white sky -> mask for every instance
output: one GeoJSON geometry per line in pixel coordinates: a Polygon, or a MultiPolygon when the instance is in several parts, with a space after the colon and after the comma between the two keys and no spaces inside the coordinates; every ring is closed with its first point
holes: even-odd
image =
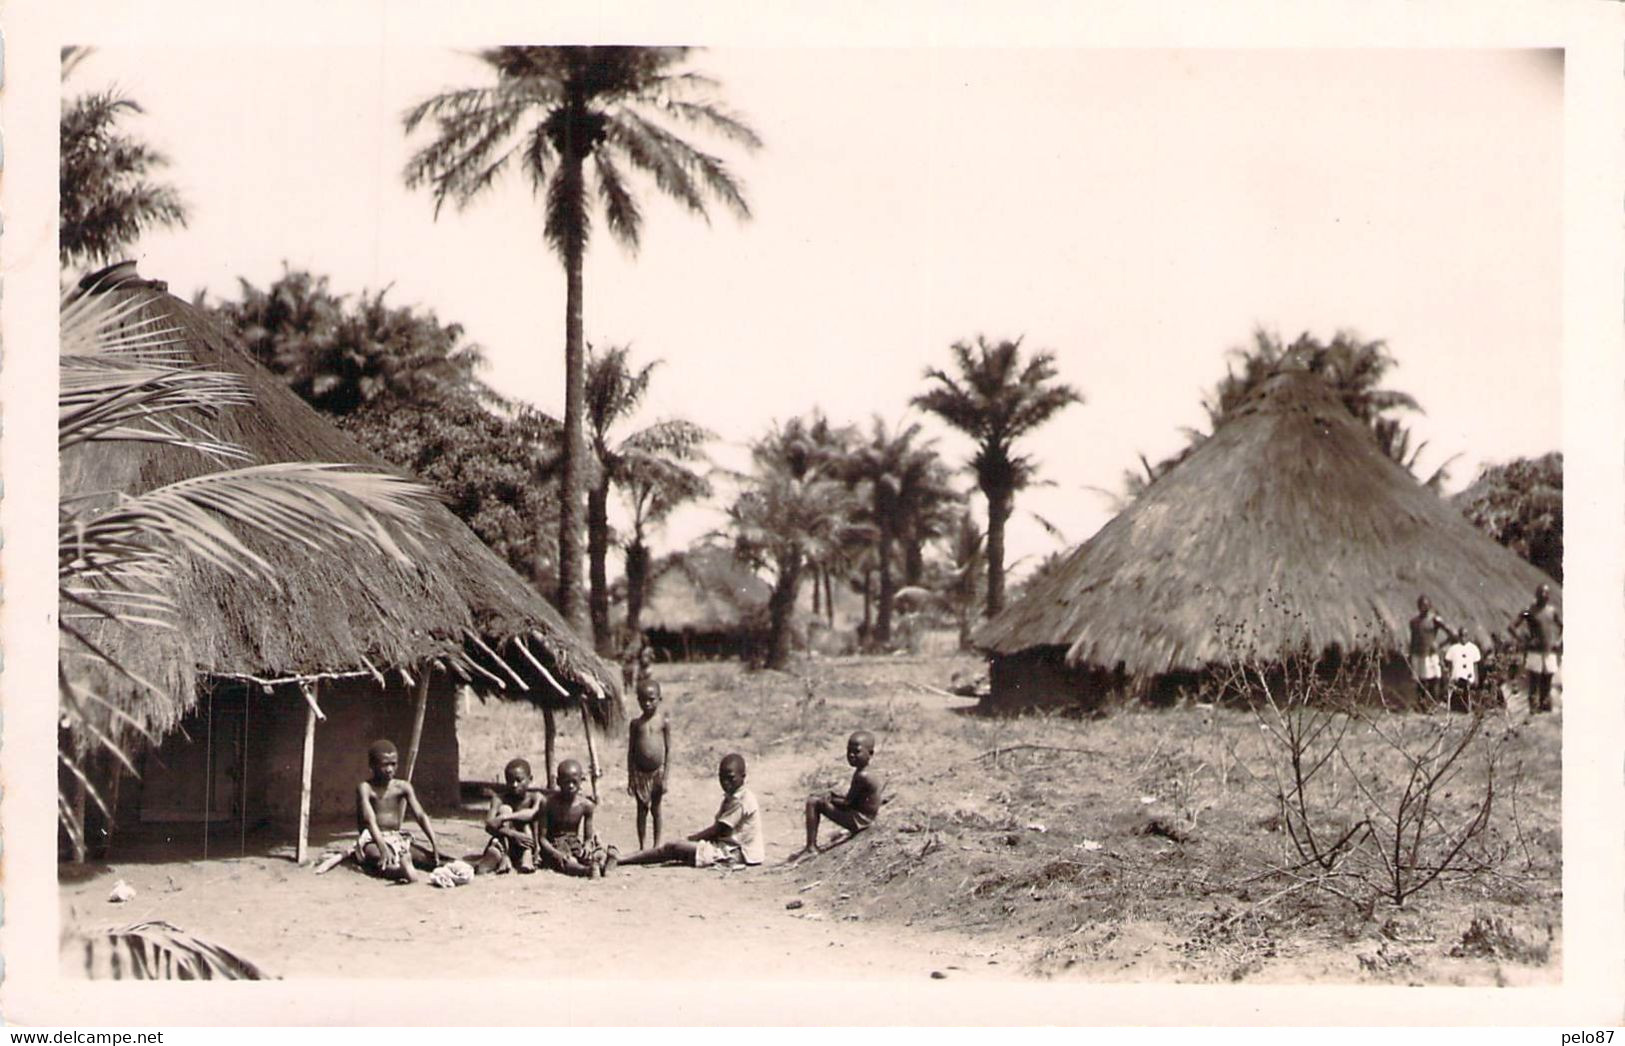
{"type": "MultiPolygon", "coordinates": [[[[699,51],[690,64],[721,79],[724,100],[762,133],[760,153],[717,145],[746,183],[756,218],[742,225],[720,208],[708,228],[645,186],[643,250],[633,259],[599,229],[585,271],[588,339],[665,360],[643,419],[684,415],[722,434],[718,463],[742,465],[741,445],[773,421],[821,407],[838,421],[904,418],[927,365],[946,365],[949,343],[981,333],[1056,351],[1062,377],[1087,396],[1027,442],[1051,485],[1019,497],[1009,544],[1018,571],[1057,546],[1029,513],[1041,514],[1077,543],[1111,516],[1105,497],[1141,451],[1154,460],[1182,446],[1180,426],[1202,424],[1199,395],[1224,372],[1224,352],[1261,324],[1285,337],[1346,327],[1386,340],[1399,363],[1388,384],[1416,395],[1428,412],[1411,419],[1429,469],[1454,453],[1451,490],[1467,484],[1481,464],[1560,448],[1562,65],[1539,51],[1210,51],[761,48],[699,51]]],[[[234,295],[239,274],[264,287],[287,264],[327,274],[341,293],[393,284],[392,302],[430,306],[487,350],[491,384],[557,414],[562,404],[563,274],[541,241],[539,208],[517,175],[468,211],[434,217],[429,195],[403,189],[399,173],[410,151],[398,118],[413,101],[483,75],[478,63],[448,50],[372,48],[100,49],[67,85],[76,92],[116,81],[149,110],[130,127],[168,153],[194,219],[186,231],[152,233],[137,247],[142,271],[182,294],[234,295]]],[[[675,547],[719,524],[716,514],[696,508],[674,518],[664,543],[675,547]]],[[[950,460],[963,460],[969,443],[926,417],[950,460]]]]}

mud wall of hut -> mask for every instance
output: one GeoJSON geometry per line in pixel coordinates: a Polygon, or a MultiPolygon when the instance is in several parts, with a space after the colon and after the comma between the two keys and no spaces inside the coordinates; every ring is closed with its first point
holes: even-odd
{"type": "MultiPolygon", "coordinates": [[[[201,697],[195,710],[157,748],[144,754],[141,780],[127,780],[119,796],[121,824],[203,823],[242,823],[248,828],[296,825],[299,817],[304,733],[308,706],[294,686],[283,686],[268,695],[257,688],[230,686],[201,697]]],[[[367,748],[375,739],[388,738],[399,748],[403,774],[414,718],[416,690],[397,682],[382,688],[370,679],[324,682],[318,698],[326,719],[316,724],[312,776],[312,823],[330,825],[354,821],[356,785],[368,775],[367,748]]],[[[434,676],[429,687],[422,739],[412,780],[424,805],[432,813],[455,809],[459,795],[459,748],[456,730],[457,690],[441,676],[434,676]]]]}
{"type": "MultiPolygon", "coordinates": [[[[1088,711],[1117,694],[1155,706],[1171,704],[1186,696],[1209,696],[1212,681],[1197,672],[1173,672],[1142,680],[1090,666],[1068,666],[1064,646],[1034,648],[990,659],[990,691],[983,704],[984,712],[1010,713],[1039,708],[1065,708],[1088,711]]],[[[1363,686],[1358,696],[1393,708],[1420,708],[1427,705],[1406,659],[1393,656],[1383,659],[1377,670],[1376,690],[1363,686]]],[[[1277,689],[1284,685],[1277,672],[1270,675],[1277,689]]],[[[1481,689],[1487,693],[1495,688],[1488,680],[1481,689]]]]}
{"type": "Polygon", "coordinates": [[[1010,655],[993,657],[990,662],[990,693],[984,701],[984,709],[993,712],[1011,712],[1034,708],[1073,708],[1085,710],[1095,707],[1105,700],[1122,681],[1118,674],[1089,667],[1072,667],[1065,664],[1065,647],[1056,646],[1029,649],[1010,655]]]}

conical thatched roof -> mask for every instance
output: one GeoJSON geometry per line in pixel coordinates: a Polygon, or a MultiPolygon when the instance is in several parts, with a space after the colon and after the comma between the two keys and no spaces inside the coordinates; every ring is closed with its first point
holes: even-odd
{"type": "Polygon", "coordinates": [[[642,627],[669,631],[732,632],[758,623],[755,619],[764,614],[772,588],[727,548],[713,545],[695,548],[675,555],[652,585],[642,615],[642,627]]]}
{"type": "MultiPolygon", "coordinates": [[[[139,702],[145,726],[160,732],[172,726],[192,703],[199,676],[274,681],[328,676],[418,674],[436,666],[462,676],[478,689],[556,706],[571,705],[537,667],[539,663],[569,690],[603,692],[589,707],[607,724],[619,710],[619,680],[546,602],[442,504],[431,503],[408,566],[372,550],[357,547],[340,559],[318,556],[305,546],[242,534],[244,543],[274,566],[278,585],[227,575],[205,564],[191,564],[178,580],[179,626],[170,631],[100,625],[92,634],[124,666],[176,697],[172,708],[139,702]]],[[[240,375],[253,395],[253,405],[227,409],[208,425],[212,433],[249,451],[255,464],[302,461],[356,464],[377,471],[400,473],[315,412],[251,357],[205,312],[168,294],[154,293],[130,273],[105,293],[150,295],[131,322],[151,317],[181,333],[187,350],[202,368],[240,375]]],[[[108,491],[138,492],[230,466],[192,451],[146,443],[98,442],[65,453],[61,465],[63,495],[108,491]]]]}
{"type": "Polygon", "coordinates": [[[976,632],[976,645],[997,655],[1041,647],[1065,646],[1068,665],[1089,664],[1149,675],[1212,664],[1228,656],[1220,625],[1244,623],[1261,659],[1279,660],[1305,641],[1313,648],[1404,650],[1418,595],[1427,593],[1439,615],[1483,644],[1506,628],[1548,576],[1483,535],[1446,502],[1380,453],[1370,435],[1317,376],[1291,370],[1269,380],[1230,420],[1018,601],[976,632]]]}

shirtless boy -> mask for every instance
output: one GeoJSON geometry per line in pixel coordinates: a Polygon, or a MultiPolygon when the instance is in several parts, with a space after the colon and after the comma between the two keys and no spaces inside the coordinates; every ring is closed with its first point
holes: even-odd
{"type": "Polygon", "coordinates": [[[1525,668],[1527,674],[1529,710],[1531,714],[1552,711],[1552,685],[1558,668],[1562,642],[1563,623],[1560,613],[1550,602],[1550,587],[1541,583],[1535,593],[1535,602],[1521,613],[1511,626],[1513,636],[1523,631],[1525,668]]]}
{"type": "Polygon", "coordinates": [[[528,875],[536,870],[535,853],[537,846],[535,827],[542,800],[541,792],[531,790],[532,768],[526,759],[516,758],[509,761],[504,770],[504,789],[491,794],[485,827],[491,838],[488,855],[497,858],[489,862],[483,860],[476,871],[502,871],[512,868],[528,875]]]}
{"type": "Polygon", "coordinates": [[[399,758],[396,747],[389,740],[377,740],[368,749],[370,777],[359,783],[357,790],[357,840],[354,854],[364,870],[381,877],[408,882],[422,881],[417,870],[431,871],[439,865],[441,856],[434,828],[409,781],[395,779],[399,758]],[[403,830],[404,816],[408,811],[427,837],[430,845],[426,848],[403,830]]]}
{"type": "Polygon", "coordinates": [[[860,730],[850,736],[847,743],[846,760],[855,770],[845,795],[834,791],[808,796],[805,807],[806,845],[788,860],[793,861],[818,852],[817,839],[821,819],[827,819],[854,834],[871,826],[881,807],[884,780],[880,775],[868,769],[874,750],[874,738],[868,731],[860,730]]]}
{"type": "Polygon", "coordinates": [[[660,845],[662,832],[661,809],[671,748],[671,724],[662,707],[659,683],[645,675],[637,683],[637,699],[643,715],[630,723],[628,754],[628,792],[636,800],[636,823],[640,851],[646,847],[646,831],[652,819],[654,847],[660,845]]]}
{"type": "Polygon", "coordinates": [[[548,792],[541,808],[543,831],[538,844],[542,861],[551,870],[571,876],[597,878],[615,867],[615,853],[600,846],[593,830],[594,802],[580,793],[585,773],[578,761],[566,759],[557,766],[555,789],[548,792]]]}
{"type": "Polygon", "coordinates": [[[1450,628],[1434,611],[1427,595],[1420,595],[1417,601],[1418,613],[1410,619],[1409,656],[1412,669],[1423,697],[1429,701],[1439,700],[1442,672],[1437,636],[1442,631],[1447,637],[1453,633],[1450,628]]]}
{"type": "Polygon", "coordinates": [[[679,863],[700,867],[719,865],[746,866],[760,865],[764,859],[764,845],[760,829],[760,810],[754,794],[745,786],[746,765],[742,755],[730,752],[720,761],[718,780],[724,794],[721,804],[712,824],[680,841],[674,841],[621,858],[620,864],[646,864],[679,863]]]}

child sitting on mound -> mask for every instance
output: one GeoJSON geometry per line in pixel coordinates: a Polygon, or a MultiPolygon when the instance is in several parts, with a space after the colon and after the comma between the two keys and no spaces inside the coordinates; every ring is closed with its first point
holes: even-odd
{"type": "Polygon", "coordinates": [[[869,827],[878,815],[883,799],[884,779],[869,768],[875,745],[873,735],[864,729],[850,735],[847,743],[846,760],[855,769],[847,791],[844,795],[834,791],[821,795],[810,795],[805,803],[806,845],[788,859],[793,862],[819,851],[817,840],[821,819],[827,819],[855,834],[869,827]]]}
{"type": "Polygon", "coordinates": [[[601,846],[593,831],[594,802],[579,793],[585,774],[578,761],[567,759],[558,764],[556,788],[548,793],[540,813],[543,829],[538,845],[542,863],[551,870],[573,876],[597,878],[614,869],[617,862],[615,850],[601,846]]]}
{"type": "Polygon", "coordinates": [[[515,869],[524,875],[536,871],[535,857],[537,848],[537,817],[541,809],[542,793],[531,790],[532,770],[527,760],[515,757],[504,768],[504,789],[499,792],[491,792],[485,827],[491,839],[477,869],[481,873],[500,873],[515,869]]]}
{"type": "Polygon", "coordinates": [[[700,867],[717,865],[734,866],[755,866],[764,862],[764,846],[761,834],[759,806],[753,793],[745,787],[746,765],[742,755],[730,753],[721,760],[717,777],[724,794],[713,824],[687,837],[687,841],[675,841],[641,851],[620,859],[621,865],[679,863],[700,867]]]}
{"type": "Polygon", "coordinates": [[[400,757],[394,744],[383,739],[373,742],[368,751],[370,776],[357,786],[357,820],[358,834],[354,854],[362,868],[373,875],[398,881],[417,882],[423,880],[418,871],[432,871],[440,865],[441,855],[433,825],[421,805],[410,782],[394,778],[400,757]],[[427,837],[429,845],[425,847],[410,836],[401,826],[408,811],[427,837]]]}

